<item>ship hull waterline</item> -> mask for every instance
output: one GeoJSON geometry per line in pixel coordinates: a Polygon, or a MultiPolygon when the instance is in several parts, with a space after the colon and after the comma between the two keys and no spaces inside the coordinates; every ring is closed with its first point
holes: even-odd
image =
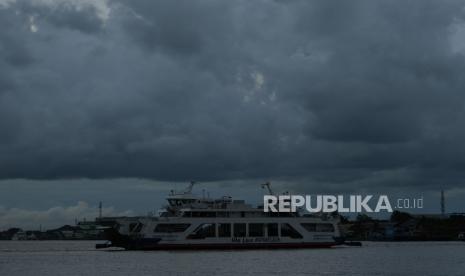
{"type": "Polygon", "coordinates": [[[291,249],[330,248],[335,246],[344,244],[345,242],[343,238],[333,237],[334,241],[310,242],[240,242],[240,237],[237,242],[209,243],[172,243],[160,242],[162,239],[152,238],[133,238],[119,233],[113,228],[106,229],[105,233],[109,242],[104,244],[96,244],[97,249],[117,247],[118,248],[123,248],[126,250],[145,250],[149,251],[156,250],[232,250],[236,249],[240,250],[255,249],[291,249]]]}
{"type": "Polygon", "coordinates": [[[259,249],[305,249],[330,248],[339,244],[335,242],[321,243],[233,243],[189,244],[151,244],[153,243],[146,244],[138,242],[127,244],[104,245],[97,247],[100,248],[119,247],[128,250],[145,250],[149,251],[158,250],[236,250],[259,249]]]}

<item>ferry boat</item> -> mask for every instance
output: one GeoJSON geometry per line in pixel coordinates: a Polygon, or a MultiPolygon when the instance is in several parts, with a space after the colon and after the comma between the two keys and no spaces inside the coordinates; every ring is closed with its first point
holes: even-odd
{"type": "MultiPolygon", "coordinates": [[[[298,212],[278,213],[263,211],[263,206],[254,207],[243,200],[236,200],[227,195],[217,199],[195,196],[192,191],[195,182],[191,182],[187,189],[182,192],[171,191],[167,199],[168,205],[155,216],[133,217],[108,217],[98,219],[98,223],[104,227],[108,242],[104,244],[96,244],[97,248],[119,247],[128,250],[162,250],[185,249],[248,249],[271,248],[320,248],[331,247],[342,243],[342,239],[338,228],[339,216],[302,214],[298,212]]],[[[273,194],[269,183],[264,183],[261,188],[268,188],[269,193],[273,194]]]]}

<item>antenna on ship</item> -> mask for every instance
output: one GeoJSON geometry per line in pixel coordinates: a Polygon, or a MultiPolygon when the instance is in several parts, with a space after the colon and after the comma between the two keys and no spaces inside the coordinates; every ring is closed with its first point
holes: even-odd
{"type": "Polygon", "coordinates": [[[261,184],[262,189],[264,189],[266,187],[268,191],[269,194],[272,195],[273,195],[273,192],[271,188],[271,183],[269,182],[265,182],[267,183],[261,184]]]}
{"type": "Polygon", "coordinates": [[[100,201],[99,204],[99,219],[103,218],[102,217],[102,201],[100,201]]]}
{"type": "Polygon", "coordinates": [[[187,194],[193,193],[192,192],[193,186],[194,186],[196,182],[194,181],[190,181],[190,183],[185,192],[187,194]]]}

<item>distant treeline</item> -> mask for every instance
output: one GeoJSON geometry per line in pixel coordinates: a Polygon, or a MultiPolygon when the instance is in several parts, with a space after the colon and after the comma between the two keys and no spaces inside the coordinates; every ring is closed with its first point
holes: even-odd
{"type": "Polygon", "coordinates": [[[0,231],[0,240],[101,240],[105,239],[103,231],[99,230],[97,225],[93,223],[81,223],[75,226],[65,225],[61,227],[54,229],[44,231],[34,230],[28,230],[26,231],[20,228],[11,228],[5,231],[0,231]]]}
{"type": "Polygon", "coordinates": [[[414,215],[404,212],[394,211],[389,220],[380,220],[374,219],[365,214],[358,215],[355,221],[350,221],[346,219],[342,218],[341,228],[347,238],[357,240],[372,240],[417,241],[443,241],[463,239],[463,233],[465,233],[465,214],[435,215],[414,215]]]}

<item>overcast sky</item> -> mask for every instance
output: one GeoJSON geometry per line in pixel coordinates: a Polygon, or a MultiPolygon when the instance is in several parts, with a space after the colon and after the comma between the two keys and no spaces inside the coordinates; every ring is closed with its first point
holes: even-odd
{"type": "Polygon", "coordinates": [[[109,214],[146,212],[161,204],[164,193],[191,180],[202,182],[211,190],[219,189],[248,197],[261,194],[258,183],[271,179],[279,188],[305,193],[389,193],[430,197],[429,212],[438,211],[438,192],[447,189],[450,211],[465,211],[465,3],[461,1],[282,1],[240,1],[68,0],[0,0],[0,227],[39,217],[68,220],[72,217],[94,216],[98,200],[107,199],[109,214]]]}

